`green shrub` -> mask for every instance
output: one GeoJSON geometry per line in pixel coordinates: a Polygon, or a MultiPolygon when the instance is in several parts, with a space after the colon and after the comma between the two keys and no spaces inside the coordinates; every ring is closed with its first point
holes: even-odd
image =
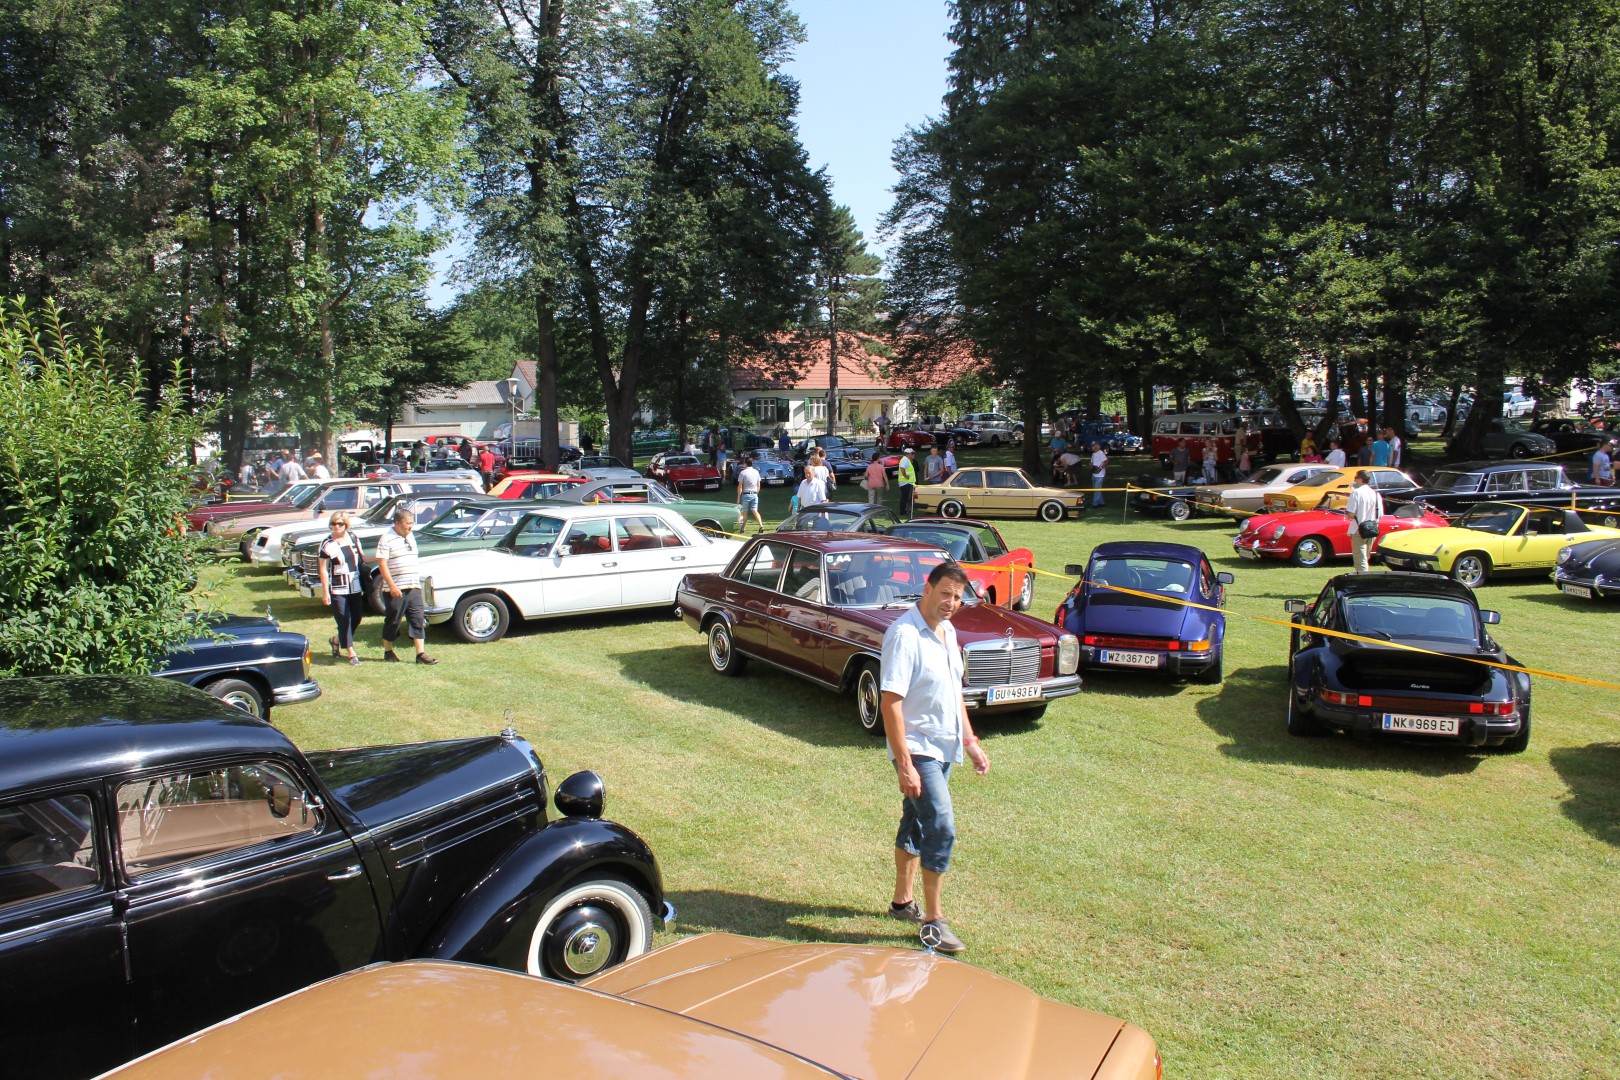
{"type": "Polygon", "coordinates": [[[165,649],[193,634],[185,616],[199,548],[188,536],[183,514],[193,500],[188,472],[190,448],[202,429],[191,413],[178,375],[155,395],[146,393],[138,363],[106,359],[99,331],[86,343],[75,340],[53,306],[36,315],[16,301],[0,307],[0,614],[0,675],[145,672],[165,649]]]}

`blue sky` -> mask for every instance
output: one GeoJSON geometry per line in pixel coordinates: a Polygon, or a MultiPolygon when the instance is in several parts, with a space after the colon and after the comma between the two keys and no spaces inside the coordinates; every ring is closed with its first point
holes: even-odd
{"type": "MultiPolygon", "coordinates": [[[[893,143],[908,128],[939,114],[945,89],[950,21],[945,0],[791,0],[808,38],[797,50],[788,71],[800,84],[799,132],[812,168],[827,167],[836,201],[849,207],[873,251],[883,251],[876,240],[877,222],[889,205],[896,176],[889,161],[893,143]]],[[[459,239],[435,258],[437,278],[429,290],[430,304],[444,306],[460,291],[444,280],[454,260],[465,255],[465,237],[459,239]]],[[[456,228],[466,228],[465,219],[457,217],[456,228]]]]}

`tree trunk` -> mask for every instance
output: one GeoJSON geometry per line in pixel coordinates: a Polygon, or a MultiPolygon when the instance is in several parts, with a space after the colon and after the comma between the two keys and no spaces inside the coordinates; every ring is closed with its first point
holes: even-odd
{"type": "MultiPolygon", "coordinates": [[[[560,463],[560,436],[558,428],[558,361],[555,328],[555,312],[543,288],[535,294],[537,339],[536,390],[538,408],[541,418],[541,458],[548,469],[555,469],[560,463]]],[[[516,432],[514,428],[512,437],[515,448],[516,432]]]]}
{"type": "Polygon", "coordinates": [[[1041,414],[1039,391],[1028,385],[1021,385],[1019,389],[1019,411],[1024,424],[1021,465],[1027,474],[1033,477],[1045,475],[1043,456],[1040,438],[1041,414]]]}
{"type": "Polygon", "coordinates": [[[1345,376],[1350,399],[1351,412],[1353,417],[1364,417],[1368,415],[1363,389],[1361,366],[1358,362],[1348,358],[1345,362],[1345,376]]]}

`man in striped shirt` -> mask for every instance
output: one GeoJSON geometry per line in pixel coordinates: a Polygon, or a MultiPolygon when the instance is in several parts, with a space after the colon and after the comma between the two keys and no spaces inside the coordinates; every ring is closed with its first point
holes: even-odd
{"type": "Polygon", "coordinates": [[[393,515],[393,527],[380,538],[377,545],[376,556],[385,591],[385,618],[382,634],[384,662],[400,662],[392,644],[398,635],[402,618],[407,622],[409,635],[415,648],[417,663],[430,665],[439,662],[425,652],[426,619],[418,569],[418,556],[416,542],[411,534],[415,518],[411,511],[402,507],[393,515]]]}

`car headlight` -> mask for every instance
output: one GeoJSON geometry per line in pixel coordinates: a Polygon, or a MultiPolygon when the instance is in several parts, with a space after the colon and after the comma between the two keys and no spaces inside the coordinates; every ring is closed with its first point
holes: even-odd
{"type": "Polygon", "coordinates": [[[1271,539],[1274,540],[1282,539],[1286,531],[1286,525],[1278,524],[1272,532],[1271,539]]]}
{"type": "Polygon", "coordinates": [[[1071,634],[1063,634],[1059,639],[1057,654],[1057,675],[1072,675],[1078,670],[1080,654],[1080,648],[1078,638],[1071,634]]]}
{"type": "Polygon", "coordinates": [[[427,576],[422,580],[423,600],[424,607],[432,607],[435,603],[435,595],[434,582],[432,576],[427,576]]]}
{"type": "Polygon", "coordinates": [[[1567,562],[1572,557],[1572,546],[1564,546],[1558,552],[1556,562],[1561,565],[1567,562]]]}

